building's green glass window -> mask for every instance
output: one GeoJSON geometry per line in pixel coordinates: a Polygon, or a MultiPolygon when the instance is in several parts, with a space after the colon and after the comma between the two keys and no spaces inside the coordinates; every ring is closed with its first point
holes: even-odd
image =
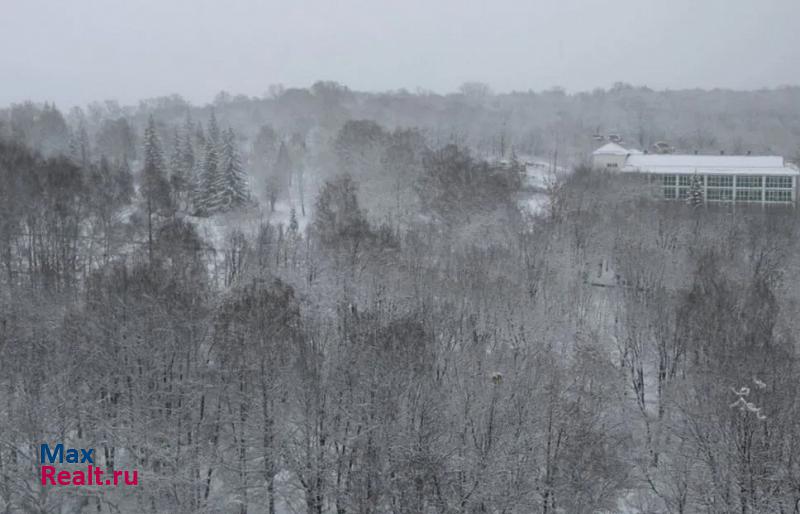
{"type": "Polygon", "coordinates": [[[681,187],[678,191],[679,195],[679,199],[685,199],[689,197],[690,189],[690,188],[681,187]]]}
{"type": "Polygon", "coordinates": [[[766,188],[785,188],[789,189],[793,187],[792,177],[788,176],[767,176],[766,179],[766,188]]]}
{"type": "Polygon", "coordinates": [[[662,178],[662,184],[665,186],[675,186],[676,184],[676,176],[674,175],[663,175],[662,178]]]}
{"type": "Polygon", "coordinates": [[[676,188],[674,187],[664,187],[663,190],[663,195],[665,199],[675,199],[676,197],[676,188]]]}
{"type": "Polygon", "coordinates": [[[792,202],[792,191],[778,190],[767,190],[765,198],[767,202],[792,202]]]}
{"type": "Polygon", "coordinates": [[[731,201],[733,198],[733,190],[728,188],[709,188],[707,191],[707,199],[711,201],[731,201]]]}
{"type": "Polygon", "coordinates": [[[682,186],[691,186],[693,180],[693,176],[691,175],[680,175],[679,178],[679,185],[682,186]]]}
{"type": "Polygon", "coordinates": [[[733,176],[727,175],[709,175],[707,178],[707,187],[733,187],[733,176]]]}
{"type": "Polygon", "coordinates": [[[762,193],[761,189],[736,189],[736,201],[762,201],[762,193]]]}
{"type": "Polygon", "coordinates": [[[758,188],[762,187],[762,176],[736,176],[736,184],[737,188],[758,188]]]}

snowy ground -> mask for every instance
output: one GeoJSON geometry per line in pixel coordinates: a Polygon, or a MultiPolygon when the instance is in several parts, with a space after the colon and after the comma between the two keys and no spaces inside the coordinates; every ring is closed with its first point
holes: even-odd
{"type": "Polygon", "coordinates": [[[553,164],[544,159],[535,157],[526,157],[519,160],[525,163],[524,192],[521,196],[519,203],[520,208],[525,212],[532,215],[537,215],[542,213],[546,210],[548,203],[548,197],[547,192],[558,179],[566,175],[569,171],[568,169],[560,166],[553,167],[553,164]]]}
{"type": "Polygon", "coordinates": [[[553,163],[545,159],[534,157],[527,157],[519,159],[525,163],[526,174],[524,187],[531,189],[536,189],[545,190],[559,178],[567,174],[569,170],[561,166],[553,166],[553,163]]]}
{"type": "Polygon", "coordinates": [[[522,196],[519,201],[519,207],[524,212],[531,215],[538,215],[544,213],[546,210],[548,205],[549,199],[546,193],[540,192],[534,192],[530,193],[526,192],[522,196]]]}

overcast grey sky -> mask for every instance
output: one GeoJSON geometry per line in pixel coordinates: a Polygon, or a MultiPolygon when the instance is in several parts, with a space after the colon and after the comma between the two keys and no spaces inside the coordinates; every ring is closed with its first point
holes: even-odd
{"type": "Polygon", "coordinates": [[[219,90],[260,96],[272,83],[306,87],[318,79],[335,80],[361,91],[420,87],[441,92],[453,91],[464,81],[488,82],[495,91],[543,89],[558,85],[572,91],[608,87],[618,80],[658,88],[721,87],[747,89],[800,83],[800,0],[443,0],[328,0],[0,0],[0,105],[25,99],[56,101],[63,109],[73,104],[113,98],[128,104],[147,97],[177,93],[195,102],[209,102],[219,90]]]}

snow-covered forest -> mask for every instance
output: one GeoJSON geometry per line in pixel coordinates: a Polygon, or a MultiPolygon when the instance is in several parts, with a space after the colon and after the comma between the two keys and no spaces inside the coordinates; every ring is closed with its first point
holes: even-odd
{"type": "Polygon", "coordinates": [[[221,93],[208,105],[194,105],[178,96],[150,99],[129,107],[109,100],[63,111],[51,103],[18,103],[0,109],[0,513],[295,513],[318,514],[521,513],[798,513],[800,508],[800,408],[796,335],[800,330],[800,225],[796,208],[661,203],[638,181],[587,169],[594,133],[615,133],[638,149],[663,140],[686,152],[775,153],[794,158],[800,147],[800,89],[659,91],[619,84],[608,90],[571,94],[558,90],[495,94],[484,84],[468,83],[452,94],[399,91],[366,94],[334,82],[318,82],[306,89],[274,86],[260,98],[221,93]],[[139,470],[139,487],[52,487],[39,481],[39,445],[58,441],[75,448],[95,448],[95,465],[139,470]],[[544,198],[537,210],[526,209],[533,194],[544,198]]]}

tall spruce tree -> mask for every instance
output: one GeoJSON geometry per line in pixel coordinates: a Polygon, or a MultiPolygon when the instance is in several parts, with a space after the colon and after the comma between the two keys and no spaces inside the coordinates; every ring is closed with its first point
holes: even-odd
{"type": "Polygon", "coordinates": [[[144,136],[144,166],[142,172],[141,192],[145,202],[148,222],[148,251],[151,261],[153,249],[153,215],[162,214],[171,208],[170,186],[165,173],[165,168],[163,155],[160,142],[156,131],[154,119],[150,115],[144,136]]]}
{"type": "Polygon", "coordinates": [[[191,177],[191,196],[194,212],[197,214],[202,214],[203,201],[205,194],[205,154],[207,142],[202,125],[199,121],[197,124],[192,127],[192,137],[187,140],[193,154],[193,161],[191,177]]]}
{"type": "Polygon", "coordinates": [[[169,178],[173,196],[173,202],[178,207],[182,209],[186,196],[191,168],[187,169],[183,157],[183,139],[176,128],[174,132],[173,141],[173,146],[170,159],[170,174],[169,178]]]}
{"type": "Polygon", "coordinates": [[[689,194],[687,201],[692,207],[696,208],[704,204],[704,197],[703,186],[702,181],[699,175],[695,173],[692,179],[690,187],[689,194]]]}
{"type": "Polygon", "coordinates": [[[193,128],[190,118],[187,117],[187,122],[184,128],[182,142],[180,149],[180,160],[185,179],[185,202],[188,210],[194,199],[195,189],[196,185],[195,168],[195,153],[192,141],[193,137],[193,128]]]}
{"type": "Polygon", "coordinates": [[[183,130],[183,136],[181,148],[181,159],[183,163],[184,169],[187,173],[187,177],[191,176],[191,173],[194,168],[195,162],[195,154],[192,140],[194,136],[194,128],[190,118],[188,116],[183,130]]]}
{"type": "Polygon", "coordinates": [[[214,110],[212,110],[210,116],[208,130],[208,137],[215,145],[219,145],[220,141],[220,132],[214,110]]]}
{"type": "Polygon", "coordinates": [[[290,211],[290,219],[288,229],[291,234],[296,235],[299,230],[299,224],[297,218],[296,211],[293,206],[290,211]]]}
{"type": "Polygon", "coordinates": [[[235,134],[231,128],[228,128],[223,135],[222,147],[220,163],[220,171],[218,175],[219,186],[218,187],[222,194],[222,209],[229,209],[241,206],[247,203],[250,198],[249,184],[243,168],[236,144],[235,138],[235,134]]]}
{"type": "Polygon", "coordinates": [[[202,191],[200,198],[199,212],[206,216],[211,215],[220,210],[223,204],[223,200],[219,169],[219,159],[216,146],[210,136],[206,141],[204,164],[203,170],[202,191]]]}

